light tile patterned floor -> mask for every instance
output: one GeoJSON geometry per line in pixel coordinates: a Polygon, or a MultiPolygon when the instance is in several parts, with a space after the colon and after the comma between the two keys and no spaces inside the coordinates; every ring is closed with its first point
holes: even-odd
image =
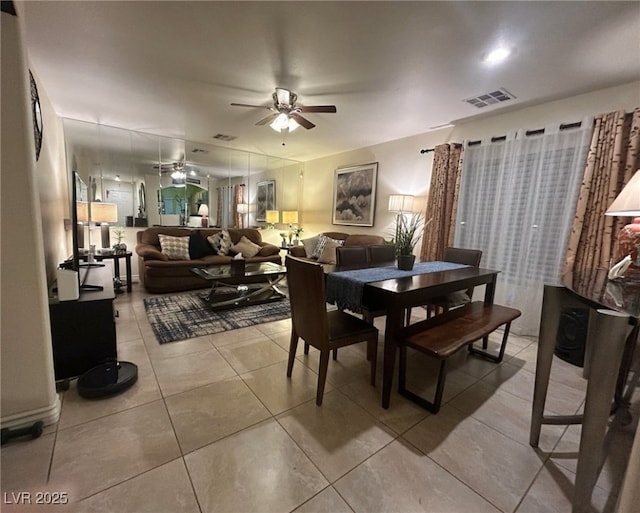
{"type": "MultiPolygon", "coordinates": [[[[139,365],[139,382],[127,392],[108,399],[89,401],[79,397],[74,385],[62,395],[62,417],[37,440],[16,440],[1,448],[3,511],[158,513],[377,512],[431,512],[438,513],[499,512],[518,513],[569,512],[580,427],[544,426],[538,451],[527,445],[536,354],[536,340],[511,335],[504,362],[500,366],[463,353],[456,356],[445,390],[445,404],[438,415],[432,415],[393,392],[389,410],[380,407],[382,347],[379,351],[378,386],[370,387],[364,348],[356,346],[340,349],[337,363],[331,359],[323,407],[315,406],[318,357],[313,349],[308,357],[299,349],[292,379],[285,378],[290,325],[288,320],[160,346],[155,340],[142,305],[143,291],[135,284],[133,293],[116,298],[119,357],[139,365]],[[66,491],[74,502],[70,507],[19,507],[11,502],[17,491],[66,491]]],[[[613,512],[640,408],[635,396],[631,408],[635,422],[610,429],[609,455],[592,496],[596,512],[613,512]]],[[[582,406],[585,388],[580,369],[555,360],[547,408],[554,413],[576,413],[582,406]]],[[[411,355],[408,368],[410,385],[425,394],[432,393],[434,382],[433,365],[421,355],[411,355]]],[[[375,324],[383,330],[384,319],[378,318],[375,324]]],[[[494,348],[500,338],[491,336],[494,348]]]]}

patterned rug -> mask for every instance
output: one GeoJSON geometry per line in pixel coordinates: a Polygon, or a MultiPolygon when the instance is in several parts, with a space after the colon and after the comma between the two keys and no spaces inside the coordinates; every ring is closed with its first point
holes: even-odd
{"type": "Polygon", "coordinates": [[[192,338],[283,319],[291,317],[289,301],[286,299],[279,301],[220,311],[212,311],[199,296],[202,292],[187,294],[144,298],[145,309],[155,335],[160,344],[192,338]]]}

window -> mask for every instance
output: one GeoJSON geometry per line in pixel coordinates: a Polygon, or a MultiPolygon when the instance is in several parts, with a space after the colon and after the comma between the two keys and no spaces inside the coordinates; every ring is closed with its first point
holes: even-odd
{"type": "Polygon", "coordinates": [[[483,250],[482,267],[500,270],[496,302],[513,306],[524,313],[516,328],[520,334],[537,335],[544,283],[559,283],[563,263],[585,165],[593,124],[591,120],[585,120],[579,128],[538,131],[535,135],[526,135],[525,131],[508,135],[505,140],[469,146],[464,151],[455,236],[455,246],[483,250]]]}

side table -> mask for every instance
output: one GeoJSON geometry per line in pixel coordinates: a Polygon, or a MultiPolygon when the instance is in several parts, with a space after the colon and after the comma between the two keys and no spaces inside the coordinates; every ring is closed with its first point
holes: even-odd
{"type": "MultiPolygon", "coordinates": [[[[120,280],[120,267],[119,263],[120,259],[124,258],[126,267],[126,289],[129,294],[132,290],[132,275],[131,264],[132,252],[128,251],[124,253],[118,253],[102,254],[96,253],[94,256],[96,261],[101,261],[106,259],[113,260],[114,268],[114,277],[116,280],[120,280]]],[[[82,261],[88,261],[88,253],[82,252],[79,257],[82,261]]]]}

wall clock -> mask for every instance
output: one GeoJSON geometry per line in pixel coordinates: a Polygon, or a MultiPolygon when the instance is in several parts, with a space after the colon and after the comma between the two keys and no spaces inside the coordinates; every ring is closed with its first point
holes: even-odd
{"type": "Polygon", "coordinates": [[[39,158],[42,143],[43,133],[43,126],[42,115],[38,92],[36,84],[31,71],[29,71],[31,96],[31,102],[34,131],[35,148],[36,156],[36,162],[39,158]]]}

